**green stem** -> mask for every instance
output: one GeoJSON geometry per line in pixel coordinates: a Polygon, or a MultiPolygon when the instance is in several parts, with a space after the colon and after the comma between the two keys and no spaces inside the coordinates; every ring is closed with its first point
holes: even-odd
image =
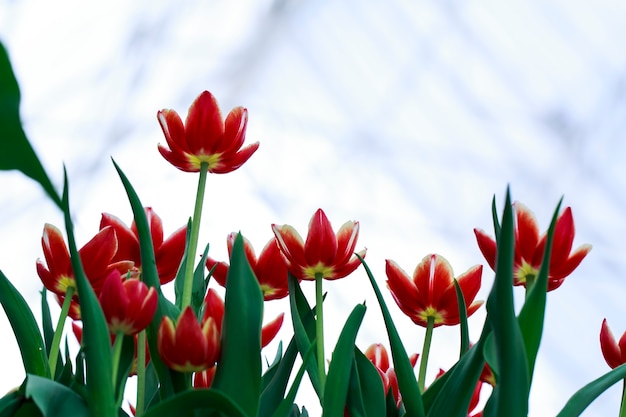
{"type": "Polygon", "coordinates": [[[419,372],[418,377],[418,385],[420,392],[424,392],[425,386],[425,382],[426,372],[429,354],[432,339],[432,335],[434,326],[434,316],[428,316],[427,321],[426,333],[423,347],[421,355],[419,372]]]}
{"type": "Polygon", "coordinates": [[[73,286],[67,288],[64,301],[62,306],[61,311],[53,337],[49,358],[49,365],[52,379],[55,379],[55,373],[60,347],[60,343],[66,318],[67,318],[71,304],[72,299],[75,289],[73,286]]]}
{"type": "Polygon", "coordinates": [[[137,340],[137,393],[136,410],[135,417],[141,417],[143,414],[145,398],[145,389],[146,371],[145,366],[146,356],[145,352],[146,342],[146,337],[145,330],[143,330],[138,333],[137,340]]]}
{"type": "Polygon", "coordinates": [[[530,290],[534,284],[534,283],[536,279],[536,275],[532,274],[527,274],[525,278],[525,290],[526,298],[528,295],[530,290]]]}
{"type": "Polygon", "coordinates": [[[622,403],[619,408],[619,417],[626,417],[626,379],[624,379],[624,386],[622,389],[622,403]]]}
{"type": "MultiPolygon", "coordinates": [[[[316,273],[315,277],[316,291],[316,334],[317,352],[318,368],[320,379],[320,391],[323,397],[326,376],[325,365],[324,340],[323,319],[323,294],[322,290],[323,276],[321,273],[316,273]]],[[[320,400],[324,400],[321,397],[320,400]]]]}
{"type": "Polygon", "coordinates": [[[116,332],[115,339],[113,347],[112,358],[112,380],[113,388],[115,391],[118,370],[122,347],[124,338],[124,334],[121,332],[116,332]]]}
{"type": "Polygon", "coordinates": [[[200,169],[200,173],[192,221],[191,228],[191,235],[189,241],[189,245],[186,260],[181,310],[184,310],[191,302],[193,278],[195,259],[197,249],[199,233],[205,189],[208,170],[208,163],[202,162],[200,169]]]}

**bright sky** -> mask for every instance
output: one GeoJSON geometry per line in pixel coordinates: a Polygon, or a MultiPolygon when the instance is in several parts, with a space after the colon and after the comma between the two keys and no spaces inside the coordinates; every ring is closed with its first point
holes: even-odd
{"type": "MultiPolygon", "coordinates": [[[[157,153],[156,144],[164,141],[155,117],[159,108],[174,108],[184,116],[190,103],[204,88],[214,92],[225,112],[239,104],[249,109],[248,141],[261,141],[259,152],[237,173],[210,177],[201,238],[212,243],[213,257],[226,259],[226,234],[240,229],[259,250],[271,236],[270,224],[291,224],[304,234],[310,216],[320,206],[337,228],[346,220],[361,221],[360,247],[368,247],[367,259],[380,283],[384,281],[384,259],[392,259],[410,272],[426,253],[444,254],[458,274],[483,261],[471,229],[491,227],[490,201],[495,193],[500,206],[508,183],[515,198],[533,209],[544,229],[560,196],[573,210],[578,234],[573,245],[594,244],[591,254],[558,291],[549,294],[546,327],[531,399],[531,417],[554,416],[573,392],[609,369],[601,356],[598,337],[603,317],[618,336],[626,329],[624,309],[626,257],[624,141],[626,106],[624,91],[626,6],[619,1],[579,2],[415,2],[396,0],[385,2],[344,0],[331,2],[284,1],[138,2],[109,1],[96,6],[69,0],[53,2],[33,1],[0,2],[0,37],[9,50],[23,93],[22,115],[29,137],[58,185],[64,162],[67,167],[79,243],[84,243],[96,232],[102,211],[131,222],[130,209],[109,158],[113,157],[131,179],[145,205],[151,205],[163,219],[166,235],[185,223],[191,213],[197,178],[170,167],[157,153]]],[[[42,255],[40,243],[44,222],[62,226],[61,216],[35,185],[13,173],[0,173],[0,267],[39,312],[39,284],[34,261],[42,255]]],[[[342,324],[352,307],[367,298],[369,309],[357,343],[363,348],[386,337],[364,271],[327,285],[331,321],[342,324]]],[[[430,371],[450,367],[457,351],[458,329],[436,329],[430,371]]],[[[23,382],[17,346],[6,336],[0,363],[4,371],[0,393],[23,382]]],[[[420,351],[424,333],[401,314],[388,298],[409,351],[420,351]]],[[[617,415],[620,387],[615,387],[586,411],[585,416],[617,415]]],[[[484,309],[471,318],[472,336],[477,339],[484,316],[484,309]]],[[[480,297],[485,300],[492,281],[492,272],[486,267],[480,297]]],[[[268,304],[269,315],[288,310],[286,299],[268,304]]],[[[339,329],[329,325],[329,352],[339,329]]],[[[302,400],[315,416],[316,403],[304,395],[302,400]]],[[[2,330],[9,331],[5,315],[0,315],[2,330]]]]}

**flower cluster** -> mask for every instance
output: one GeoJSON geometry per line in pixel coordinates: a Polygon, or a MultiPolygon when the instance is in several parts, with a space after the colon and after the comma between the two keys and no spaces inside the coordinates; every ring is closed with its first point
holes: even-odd
{"type": "MultiPolygon", "coordinates": [[[[502,218],[494,214],[495,238],[479,228],[473,230],[480,250],[496,275],[487,302],[476,299],[483,284],[483,265],[474,265],[458,276],[444,255],[431,253],[420,258],[411,276],[390,258],[385,261],[386,285],[399,310],[425,331],[420,354],[407,354],[372,272],[365,261],[366,249],[357,250],[361,223],[349,220],[335,230],[322,208],[312,215],[305,238],[291,225],[268,224],[269,239],[257,256],[250,240],[235,231],[226,237],[228,260],[217,260],[205,252],[196,255],[207,173],[223,174],[237,170],[259,149],[259,142],[244,146],[249,111],[237,106],[224,119],[214,96],[206,90],[193,101],[184,124],[177,112],[166,108],[156,113],[167,144],[156,148],[169,163],[183,172],[198,173],[198,191],[191,221],[165,238],[162,221],[152,208],[144,208],[120,168],[116,165],[135,215],[130,227],[112,214],[102,214],[98,232],[79,251],[75,246],[67,201],[59,198],[66,219],[67,243],[59,228],[46,223],[42,238],[43,260],[36,260],[36,270],[45,288],[55,296],[62,309],[53,338],[44,342],[29,309],[15,301],[0,300],[17,324],[16,334],[23,343],[27,381],[4,401],[10,416],[33,407],[48,411],[67,400],[79,415],[120,416],[127,378],[137,374],[137,397],[132,414],[157,416],[201,410],[232,416],[285,417],[309,415],[293,401],[303,376],[306,372],[326,416],[526,416],[528,399],[541,334],[547,293],[560,287],[592,249],[585,244],[572,251],[575,232],[572,210],[557,208],[551,226],[542,234],[532,211],[519,202],[511,203],[508,193],[502,218]],[[324,324],[325,284],[351,275],[362,265],[383,311],[391,355],[383,343],[374,343],[362,351],[355,341],[367,307],[357,304],[346,320],[329,360],[325,351],[324,324]],[[444,325],[460,327],[460,353],[457,363],[430,382],[426,377],[434,329],[444,325]],[[280,343],[274,362],[262,366],[261,352],[282,330],[288,309],[294,334],[285,351],[280,343]],[[67,316],[73,320],[73,330],[81,346],[74,371],[68,354],[60,355],[61,337],[67,316]],[[467,320],[486,304],[486,319],[481,335],[471,343],[467,320]],[[263,325],[265,303],[284,302],[290,307],[263,325]],[[526,299],[519,315],[513,314],[513,286],[525,286],[526,299]],[[315,285],[315,300],[312,306],[300,287],[315,285]],[[169,285],[176,297],[170,301],[163,292],[169,285]],[[296,357],[300,357],[303,366],[296,372],[296,357]]],[[[597,397],[607,382],[626,378],[626,332],[617,342],[604,319],[600,333],[600,349],[612,371],[590,385],[597,397]]],[[[588,392],[571,398],[561,416],[573,416],[594,398],[588,392]]],[[[3,275],[0,284],[13,292],[3,275]]]]}

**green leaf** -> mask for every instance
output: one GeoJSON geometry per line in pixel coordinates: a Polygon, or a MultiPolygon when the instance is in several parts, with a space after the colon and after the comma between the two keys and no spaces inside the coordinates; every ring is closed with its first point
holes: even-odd
{"type": "Polygon", "coordinates": [[[260,400],[259,417],[268,417],[272,415],[283,399],[289,380],[298,352],[296,341],[292,338],[285,352],[284,356],[272,365],[263,376],[262,381],[262,391],[260,400]]]}
{"type": "Polygon", "coordinates": [[[524,342],[527,357],[529,378],[532,381],[536,359],[540,344],[543,330],[547,293],[550,258],[556,223],[559,213],[562,201],[561,199],[558,204],[554,213],[552,219],[548,232],[542,263],[537,277],[534,283],[527,292],[526,299],[518,317],[518,321],[524,342]]]}
{"type": "Polygon", "coordinates": [[[350,411],[350,417],[356,417],[357,414],[353,411],[354,405],[358,409],[360,414],[367,417],[377,417],[386,415],[386,395],[382,381],[376,368],[372,363],[356,346],[354,349],[354,358],[350,382],[348,400],[347,405],[350,411]],[[352,401],[356,399],[356,404],[352,401]]]}
{"type": "Polygon", "coordinates": [[[25,372],[45,377],[50,377],[50,372],[46,350],[38,325],[28,305],[25,300],[19,292],[11,283],[5,275],[0,270],[0,301],[14,332],[21,354],[25,372]]]}
{"type": "Polygon", "coordinates": [[[119,408],[123,400],[125,387],[127,381],[131,370],[135,354],[135,339],[133,336],[125,335],[119,335],[116,337],[123,337],[122,348],[117,373],[117,381],[115,381],[116,390],[115,388],[116,403],[119,408]]]}
{"type": "Polygon", "coordinates": [[[83,326],[82,344],[85,354],[87,366],[87,386],[89,398],[88,404],[91,417],[110,417],[117,414],[113,396],[113,389],[111,380],[112,374],[112,361],[110,351],[110,340],[108,328],[98,300],[84,272],[74,236],[69,206],[69,189],[66,172],[64,178],[64,190],[62,202],[69,248],[79,301],[83,326]]]}
{"type": "Polygon", "coordinates": [[[203,410],[209,411],[213,410],[221,412],[226,416],[231,417],[249,417],[235,402],[222,392],[215,389],[205,390],[207,389],[195,389],[186,391],[175,395],[161,402],[144,413],[142,417],[168,417],[180,415],[182,410],[186,411],[203,410]]]}
{"type": "MultiPolygon", "coordinates": [[[[302,357],[309,351],[313,339],[315,339],[315,320],[311,312],[311,308],[302,292],[298,281],[290,272],[288,278],[290,306],[293,326],[294,328],[294,336],[299,351],[302,357]],[[311,320],[305,320],[307,316],[311,320]]],[[[319,371],[317,366],[316,351],[314,356],[309,359],[307,365],[307,373],[311,381],[313,387],[320,399],[321,395],[321,387],[319,371]]]]}
{"type": "Polygon", "coordinates": [[[61,207],[61,200],[58,194],[30,143],[22,127],[19,111],[20,101],[20,93],[18,84],[13,71],[7,51],[0,41],[0,170],[18,170],[39,183],[48,195],[57,206],[61,207]]]}
{"type": "Polygon", "coordinates": [[[525,417],[528,413],[528,401],[530,385],[524,342],[514,310],[513,295],[514,235],[514,222],[509,190],[507,189],[505,205],[500,232],[497,241],[496,273],[493,287],[487,300],[487,319],[491,327],[496,348],[497,361],[499,368],[498,382],[484,410],[484,417],[490,417],[506,416],[513,417],[525,417]]]}
{"type": "Polygon", "coordinates": [[[459,357],[461,357],[466,353],[470,346],[466,304],[464,298],[463,293],[456,279],[454,279],[454,283],[456,292],[458,307],[459,311],[460,325],[460,338],[461,342],[460,351],[459,357]]]}
{"type": "Polygon", "coordinates": [[[389,339],[392,357],[400,391],[406,411],[406,417],[425,417],[424,406],[413,368],[410,362],[409,357],[403,345],[397,330],[379,288],[371,271],[361,256],[357,254],[357,256],[363,265],[373,288],[382,312],[389,339]]]}
{"type": "Polygon", "coordinates": [[[324,393],[324,399],[322,417],[343,417],[352,367],[354,358],[354,349],[356,336],[363,319],[366,308],[364,304],[359,304],[354,308],[343,327],[332,355],[329,367],[324,393]]]}
{"type": "Polygon", "coordinates": [[[571,397],[563,408],[556,417],[577,417],[600,395],[617,382],[626,378],[626,364],[623,364],[600,377],[581,388],[571,397]]]}
{"type": "Polygon", "coordinates": [[[54,332],[50,311],[49,305],[47,299],[47,291],[45,287],[44,287],[41,292],[42,323],[43,332],[46,349],[46,355],[49,355],[52,343],[54,332]]]}
{"type": "Polygon", "coordinates": [[[248,262],[245,252],[242,237],[240,232],[235,239],[233,246],[229,269],[226,282],[225,305],[225,310],[222,328],[221,358],[217,366],[213,387],[223,392],[242,408],[247,415],[256,416],[258,412],[261,389],[261,333],[263,310],[263,295],[257,280],[248,262]]]}
{"type": "MultiPolygon", "coordinates": [[[[297,410],[297,406],[293,403],[298,391],[302,379],[306,370],[306,363],[315,350],[315,346],[313,344],[309,351],[304,355],[303,362],[296,375],[287,396],[282,400],[271,417],[288,417],[294,414],[294,411],[297,411],[297,415],[300,415],[299,410],[297,410]]],[[[308,415],[303,407],[303,412],[302,416],[308,415]]]]}
{"type": "Polygon", "coordinates": [[[7,417],[14,416],[16,412],[24,402],[23,394],[20,391],[16,390],[8,393],[1,398],[0,399],[0,417],[7,417]]]}
{"type": "MultiPolygon", "coordinates": [[[[90,414],[90,411],[82,398],[73,391],[60,383],[44,378],[33,375],[28,375],[25,388],[25,395],[27,399],[31,399],[37,406],[45,417],[65,417],[69,416],[76,417],[89,417],[97,414],[90,414]]],[[[111,416],[117,415],[117,412],[109,414],[111,416]]]]}
{"type": "Polygon", "coordinates": [[[148,287],[154,287],[158,296],[157,310],[151,322],[146,331],[146,335],[150,352],[151,362],[154,366],[158,376],[160,384],[159,395],[164,399],[186,389],[188,376],[171,370],[161,361],[157,348],[157,335],[161,320],[165,315],[175,320],[181,312],[166,298],[162,292],[158,275],[150,230],[143,205],[130,182],[119,166],[113,161],[115,167],[126,191],[133,213],[139,239],[142,264],[142,279],[148,287]]]}

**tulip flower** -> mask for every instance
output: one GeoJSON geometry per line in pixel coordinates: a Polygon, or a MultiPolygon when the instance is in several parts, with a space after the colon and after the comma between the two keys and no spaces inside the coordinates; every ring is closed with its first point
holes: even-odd
{"type": "MultiPolygon", "coordinates": [[[[423,392],[425,385],[425,377],[433,328],[443,325],[455,325],[460,323],[460,317],[452,267],[442,255],[432,254],[424,257],[415,269],[412,279],[394,262],[386,259],[387,284],[394,299],[402,311],[416,324],[426,328],[426,332],[420,365],[418,380],[419,387],[423,392]]],[[[478,265],[473,267],[456,279],[461,290],[467,309],[467,317],[471,315],[482,305],[482,301],[474,301],[481,284],[482,266],[478,265]]]]}
{"type": "MultiPolygon", "coordinates": [[[[513,205],[515,213],[516,224],[515,231],[514,278],[514,286],[526,286],[527,281],[533,283],[541,266],[547,239],[546,232],[541,237],[535,216],[526,206],[516,201],[513,205]]],[[[588,244],[582,245],[572,252],[575,229],[571,208],[567,207],[558,217],[556,222],[549,265],[548,282],[548,291],[552,291],[562,285],[564,279],[574,271],[593,247],[588,244]]],[[[496,252],[496,241],[482,230],[474,229],[480,250],[491,267],[495,270],[496,252]]]]}
{"type": "MultiPolygon", "coordinates": [[[[57,295],[57,299],[62,303],[69,289],[72,289],[72,299],[73,306],[69,310],[70,316],[74,319],[80,319],[80,312],[78,305],[73,303],[78,299],[74,291],[76,286],[69,252],[60,230],[53,225],[45,224],[42,240],[42,245],[46,263],[39,259],[36,262],[37,272],[45,287],[57,295]]],[[[105,279],[114,269],[125,275],[133,267],[132,260],[118,260],[114,259],[118,246],[115,231],[110,227],[104,227],[92,239],[79,250],[79,255],[85,274],[96,294],[99,294],[105,279]]]]}
{"type": "Polygon", "coordinates": [[[626,363],[626,331],[617,342],[616,340],[605,319],[603,319],[600,335],[600,342],[602,353],[607,363],[611,368],[615,368],[625,363],[626,363]]]}
{"type": "MultiPolygon", "coordinates": [[[[423,258],[416,268],[411,279],[394,261],[386,260],[387,283],[393,297],[400,308],[414,323],[423,327],[427,327],[428,319],[432,319],[434,327],[459,324],[460,320],[452,267],[442,255],[432,254],[423,258]]],[[[457,278],[458,283],[461,288],[467,308],[467,316],[471,315],[482,305],[483,301],[473,301],[481,285],[482,265],[476,265],[457,278]]]]}
{"type": "MultiPolygon", "coordinates": [[[[345,277],[354,271],[360,264],[359,259],[353,255],[359,232],[359,222],[353,221],[346,222],[335,234],[329,221],[322,209],[318,209],[313,216],[309,224],[309,230],[305,243],[294,227],[287,225],[271,225],[280,248],[288,263],[289,270],[295,277],[305,280],[315,280],[317,276],[331,280],[345,277]]],[[[359,252],[360,257],[365,257],[366,249],[359,252]]]]}
{"type": "MultiPolygon", "coordinates": [[[[278,245],[286,260],[289,270],[297,279],[310,280],[316,280],[316,328],[318,368],[320,379],[321,390],[323,391],[326,377],[325,367],[323,321],[323,300],[322,283],[323,279],[333,280],[345,277],[354,271],[360,264],[359,258],[353,255],[359,232],[359,223],[355,221],[349,221],[343,224],[336,234],[322,209],[318,209],[310,220],[307,238],[305,242],[292,226],[286,225],[278,226],[274,224],[272,226],[278,245]]],[[[363,258],[366,253],[365,249],[358,253],[363,258]]]]}
{"type": "MultiPolygon", "coordinates": [[[[288,295],[288,272],[286,264],[274,237],[271,239],[262,250],[258,258],[249,240],[244,237],[243,240],[245,253],[248,261],[260,285],[265,301],[283,298],[288,295]]],[[[222,286],[225,287],[229,266],[226,262],[219,262],[209,257],[206,262],[206,267],[210,270],[215,267],[212,277],[222,286]]],[[[232,254],[232,249],[237,233],[228,234],[227,243],[229,258],[232,254]]]]}
{"type": "Polygon", "coordinates": [[[169,317],[164,316],[158,329],[157,346],[160,357],[165,364],[170,368],[180,372],[198,372],[206,369],[214,365],[219,357],[220,347],[220,337],[218,325],[212,317],[199,323],[191,307],[187,307],[179,317],[175,325],[169,317]]]}
{"type": "MultiPolygon", "coordinates": [[[[385,394],[387,395],[390,390],[398,407],[400,407],[401,401],[401,397],[398,386],[397,378],[394,369],[390,367],[389,359],[387,351],[383,345],[379,343],[374,343],[368,347],[364,353],[366,357],[370,360],[377,370],[382,380],[385,394]]],[[[414,354],[409,357],[412,366],[415,366],[417,361],[418,355],[414,354]]]]}
{"type": "Polygon", "coordinates": [[[206,163],[208,172],[217,173],[227,173],[235,170],[245,163],[259,147],[258,141],[242,149],[245,138],[247,123],[247,110],[242,107],[235,107],[223,121],[216,98],[209,92],[204,90],[195,100],[190,107],[185,125],[176,111],[168,109],[163,109],[157,113],[157,117],[166,139],[169,149],[159,144],[157,149],[165,159],[177,168],[186,172],[199,172],[202,163],[206,163]]]}
{"type": "Polygon", "coordinates": [[[200,372],[195,372],[193,379],[193,387],[197,389],[202,388],[210,388],[212,384],[215,374],[217,366],[213,366],[209,368],[200,372]]]}
{"type": "Polygon", "coordinates": [[[122,333],[128,335],[133,335],[146,328],[151,321],[157,307],[158,297],[154,287],[148,288],[146,284],[138,279],[130,278],[122,282],[122,278],[118,271],[112,271],[103,286],[99,299],[110,331],[114,334],[122,333]]]}
{"type": "MultiPolygon", "coordinates": [[[[186,226],[181,227],[165,240],[161,218],[148,206],[145,211],[150,230],[159,280],[162,285],[174,280],[184,254],[186,242],[186,226]]],[[[141,261],[139,238],[134,220],[129,229],[118,217],[103,212],[99,228],[111,227],[115,230],[118,242],[118,248],[114,260],[132,260],[139,271],[142,265],[141,261]]]]}

